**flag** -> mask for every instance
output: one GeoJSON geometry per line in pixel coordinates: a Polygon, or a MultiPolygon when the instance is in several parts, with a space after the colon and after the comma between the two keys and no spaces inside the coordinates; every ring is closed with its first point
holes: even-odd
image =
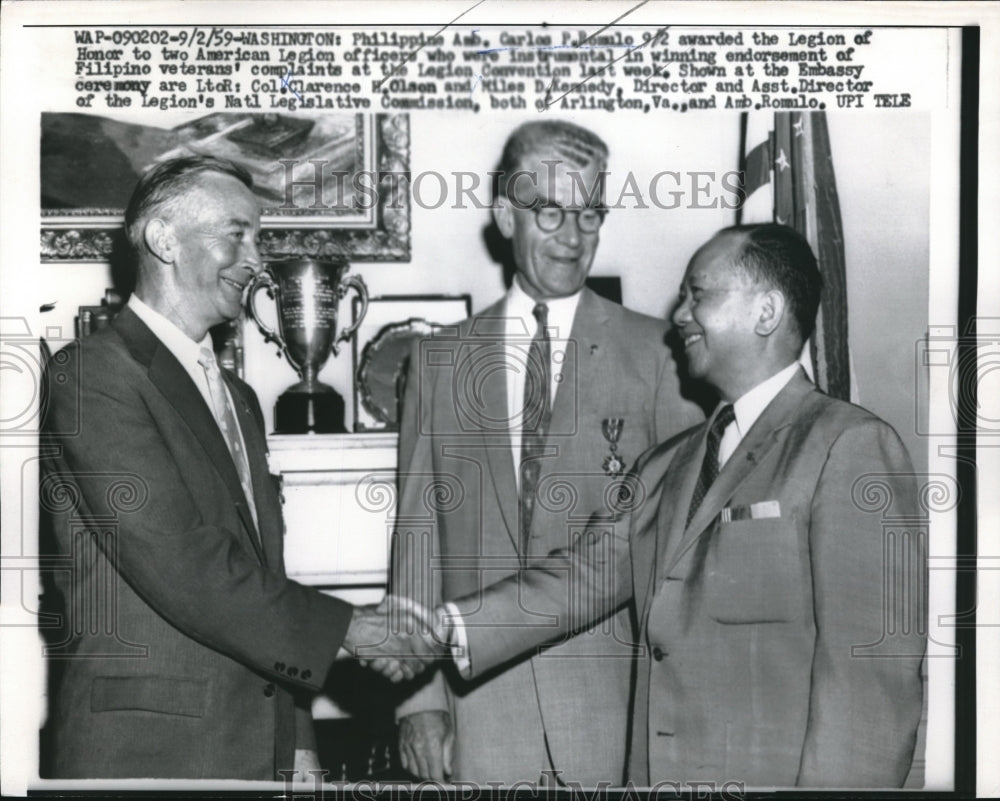
{"type": "Polygon", "coordinates": [[[816,256],[824,285],[815,331],[803,353],[803,364],[817,385],[829,395],[846,400],[857,400],[849,353],[844,241],[826,117],[824,112],[774,112],[773,118],[766,114],[743,112],[741,130],[745,199],[737,211],[737,223],[775,222],[793,227],[807,238],[816,256]]]}

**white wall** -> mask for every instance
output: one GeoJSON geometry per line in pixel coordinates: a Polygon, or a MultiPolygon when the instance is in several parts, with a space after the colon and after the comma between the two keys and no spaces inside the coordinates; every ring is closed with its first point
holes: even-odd
{"type": "MultiPolygon", "coordinates": [[[[908,447],[918,472],[926,470],[928,443],[916,434],[914,391],[917,379],[917,343],[927,331],[929,295],[929,235],[930,121],[928,116],[870,112],[849,117],[829,115],[831,140],[843,222],[848,283],[848,328],[860,403],[894,424],[908,447]]],[[[953,320],[956,309],[942,309],[930,323],[940,325],[953,320]]]]}

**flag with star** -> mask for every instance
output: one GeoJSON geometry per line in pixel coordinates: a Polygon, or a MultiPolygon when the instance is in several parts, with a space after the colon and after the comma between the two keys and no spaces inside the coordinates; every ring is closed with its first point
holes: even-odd
{"type": "Polygon", "coordinates": [[[816,255],[825,285],[815,330],[802,360],[815,383],[829,395],[846,400],[856,400],[848,346],[847,296],[843,234],[826,117],[824,112],[776,112],[772,114],[743,112],[741,130],[745,199],[737,211],[737,223],[774,222],[792,226],[806,237],[816,255]]]}

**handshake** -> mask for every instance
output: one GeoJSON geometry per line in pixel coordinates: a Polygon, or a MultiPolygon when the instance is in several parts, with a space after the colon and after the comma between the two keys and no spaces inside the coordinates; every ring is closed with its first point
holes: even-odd
{"type": "Polygon", "coordinates": [[[356,606],[341,648],[361,663],[395,683],[413,678],[424,670],[428,664],[438,659],[451,657],[453,642],[453,625],[440,607],[432,612],[413,600],[388,594],[379,605],[356,606]]]}

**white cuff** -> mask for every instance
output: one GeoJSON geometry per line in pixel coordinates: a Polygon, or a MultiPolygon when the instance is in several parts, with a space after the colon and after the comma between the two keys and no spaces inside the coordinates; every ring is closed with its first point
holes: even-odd
{"type": "Polygon", "coordinates": [[[451,650],[452,658],[460,675],[464,678],[468,677],[471,671],[471,662],[468,651],[468,643],[464,621],[456,605],[451,602],[444,602],[441,608],[450,626],[451,637],[448,644],[451,650]]]}

